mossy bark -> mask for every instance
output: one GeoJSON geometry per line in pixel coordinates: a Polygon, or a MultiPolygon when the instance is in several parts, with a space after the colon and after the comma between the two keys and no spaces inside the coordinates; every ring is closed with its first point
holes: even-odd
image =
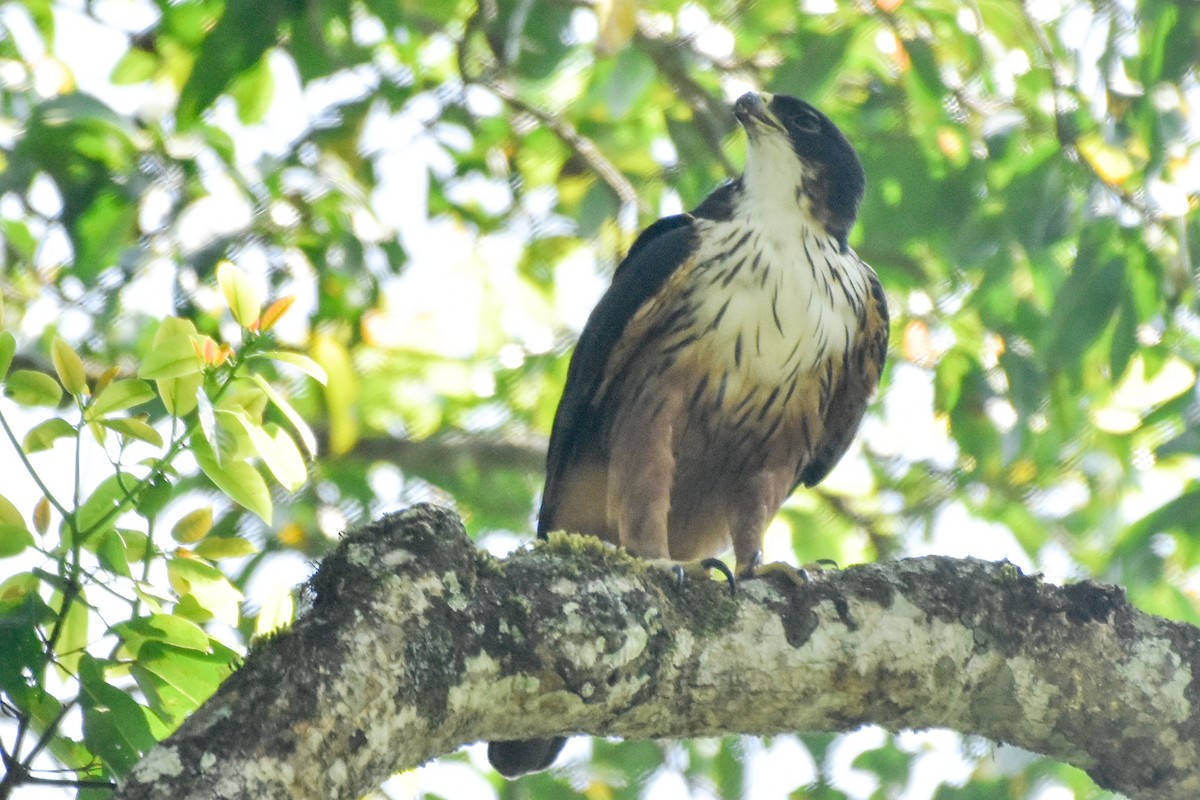
{"type": "Polygon", "coordinates": [[[1083,768],[1102,786],[1140,798],[1200,798],[1200,629],[1137,612],[1119,589],[1087,582],[1058,588],[1005,563],[930,557],[816,573],[804,582],[777,575],[742,582],[733,598],[720,581],[676,583],[671,572],[582,537],[562,536],[499,561],[476,549],[451,511],[419,505],[348,534],[310,582],[311,604],[294,628],[254,647],[243,665],[177,732],[144,757],[118,790],[117,798],[355,798],[393,774],[480,739],[521,739],[577,732],[638,738],[849,730],[873,722],[890,729],[945,727],[1019,745],[1083,768]]]}

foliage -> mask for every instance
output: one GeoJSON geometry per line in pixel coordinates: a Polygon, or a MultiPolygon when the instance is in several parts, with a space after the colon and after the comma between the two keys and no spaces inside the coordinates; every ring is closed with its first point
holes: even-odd
{"type": "MultiPolygon", "coordinates": [[[[0,3],[0,257],[5,476],[40,476],[29,495],[0,487],[0,681],[6,796],[34,770],[64,768],[78,781],[110,780],[197,705],[232,665],[249,637],[292,613],[279,596],[242,600],[287,553],[317,558],[341,527],[417,498],[453,500],[484,543],[528,534],[543,448],[571,342],[610,268],[638,228],[665,212],[693,205],[739,165],[743,150],[727,102],[745,87],[797,94],[825,109],[861,152],[870,185],[851,244],[879,272],[893,306],[893,348],[881,395],[854,452],[823,487],[792,499],[768,543],[800,560],[852,561],[939,550],[1009,558],[1063,580],[1085,576],[1122,584],[1143,610],[1198,622],[1200,573],[1196,299],[1200,6],[1157,0],[1118,5],[882,0],[854,5],[606,0],[593,5],[561,0],[334,0],[182,0],[108,4],[0,3]],[[113,43],[118,56],[103,62],[91,40],[113,43]]],[[[503,796],[634,795],[657,774],[735,794],[748,780],[738,740],[677,746],[595,743],[590,763],[495,788],[503,796]]],[[[1048,782],[1096,795],[1078,773],[1034,759],[992,759],[968,748],[960,758],[973,783],[940,794],[1011,797],[1048,782]]],[[[898,738],[873,743],[852,765],[889,796],[910,781],[921,755],[898,738]]],[[[840,797],[846,790],[844,739],[807,736],[816,796],[840,797]]]]}
{"type": "MultiPolygon", "coordinates": [[[[34,507],[32,532],[12,502],[0,494],[0,553],[9,558],[36,553],[33,568],[10,575],[0,586],[0,608],[7,636],[0,673],[7,710],[18,719],[11,752],[21,753],[26,737],[37,737],[32,752],[45,748],[86,785],[101,786],[128,770],[145,750],[168,733],[218,686],[238,660],[237,652],[204,629],[210,622],[238,626],[242,593],[217,566],[219,561],[250,556],[259,549],[245,537],[214,533],[212,505],[202,505],[183,515],[169,530],[176,547],[153,542],[164,509],[174,501],[195,502],[194,494],[180,478],[176,465],[186,448],[204,475],[231,500],[270,523],[273,505],[263,470],[289,491],[305,481],[306,464],[289,432],[263,417],[269,405],[293,424],[302,441],[313,442],[307,425],[281,394],[263,379],[259,365],[274,361],[299,365],[320,381],[326,376],[306,355],[268,350],[269,332],[290,301],[280,301],[263,311],[247,277],[227,262],[217,270],[226,301],[243,331],[240,349],[198,334],[190,320],[169,316],[159,324],[135,378],[119,378],[120,369],[108,369],[90,385],[80,354],[59,336],[49,342],[55,377],[28,370],[7,371],[16,346],[12,332],[0,332],[0,386],[14,403],[25,407],[57,406],[65,391],[74,409],[55,412],[18,439],[6,415],[0,412],[0,426],[42,495],[34,507]],[[75,463],[66,494],[50,488],[34,461],[65,441],[54,461],[75,463]],[[113,474],[88,491],[80,480],[82,460],[107,456],[113,474]],[[144,414],[125,413],[153,402],[171,419],[166,440],[144,414]],[[62,720],[76,706],[82,714],[82,739],[63,736],[62,720]],[[114,605],[121,621],[107,623],[114,605]]],[[[6,792],[25,780],[24,765],[6,770],[6,792]]],[[[291,619],[290,605],[280,620],[258,615],[258,632],[291,619]]]]}

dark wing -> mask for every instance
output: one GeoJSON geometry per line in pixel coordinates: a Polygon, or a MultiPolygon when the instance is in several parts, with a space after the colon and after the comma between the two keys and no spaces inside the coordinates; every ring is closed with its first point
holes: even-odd
{"type": "Polygon", "coordinates": [[[815,445],[811,459],[802,465],[797,475],[796,485],[814,486],[824,479],[841,458],[853,440],[869,402],[877,386],[886,356],[889,333],[889,321],[886,300],[880,283],[872,272],[869,276],[869,295],[866,299],[861,319],[860,334],[855,347],[847,356],[839,382],[834,388],[826,411],[823,436],[815,445]]]}
{"type": "Polygon", "coordinates": [[[653,223],[640,233],[614,272],[613,281],[613,286],[627,266],[634,262],[639,253],[658,238],[681,228],[689,228],[694,222],[693,215],[679,214],[662,218],[653,223]]]}
{"type": "Polygon", "coordinates": [[[547,474],[538,524],[538,537],[545,538],[550,529],[564,474],[579,453],[603,434],[602,422],[593,400],[603,381],[607,362],[630,320],[647,301],[654,297],[670,275],[686,262],[695,248],[694,219],[689,215],[676,215],[658,220],[641,233],[614,274],[613,282],[590,315],[571,358],[566,382],[553,425],[547,457],[547,474]]]}

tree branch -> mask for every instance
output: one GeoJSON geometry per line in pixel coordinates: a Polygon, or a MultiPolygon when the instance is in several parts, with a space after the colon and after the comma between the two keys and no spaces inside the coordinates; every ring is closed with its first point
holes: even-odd
{"type": "MultiPolygon", "coordinates": [[[[532,435],[526,437],[504,436],[487,433],[468,433],[446,432],[423,439],[401,438],[390,436],[367,436],[359,439],[346,456],[368,461],[383,461],[414,472],[433,469],[457,468],[465,463],[481,471],[510,470],[541,476],[545,468],[546,441],[544,437],[532,435]]],[[[316,431],[320,452],[328,452],[328,430],[319,427],[316,431]]]]}
{"type": "Polygon", "coordinates": [[[257,646],[216,695],[137,765],[117,792],[117,798],[354,798],[388,776],[478,739],[510,739],[574,732],[642,738],[809,730],[846,731],[872,721],[892,730],[941,726],[1017,744],[1084,768],[1102,786],[1143,798],[1200,797],[1200,629],[1147,615],[1129,606],[1120,589],[1088,582],[1057,588],[1008,564],[932,557],[849,568],[793,584],[780,574],[742,582],[735,598],[719,582],[691,581],[676,587],[669,571],[583,537],[562,536],[499,561],[474,548],[453,513],[419,505],[350,533],[311,580],[312,606],[291,630],[257,646]]]}

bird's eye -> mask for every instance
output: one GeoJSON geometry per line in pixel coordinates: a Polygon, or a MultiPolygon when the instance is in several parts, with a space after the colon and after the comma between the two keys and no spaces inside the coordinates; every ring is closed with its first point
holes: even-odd
{"type": "Polygon", "coordinates": [[[807,109],[802,109],[791,115],[791,122],[800,132],[814,134],[820,132],[821,126],[819,118],[811,111],[807,109]]]}

